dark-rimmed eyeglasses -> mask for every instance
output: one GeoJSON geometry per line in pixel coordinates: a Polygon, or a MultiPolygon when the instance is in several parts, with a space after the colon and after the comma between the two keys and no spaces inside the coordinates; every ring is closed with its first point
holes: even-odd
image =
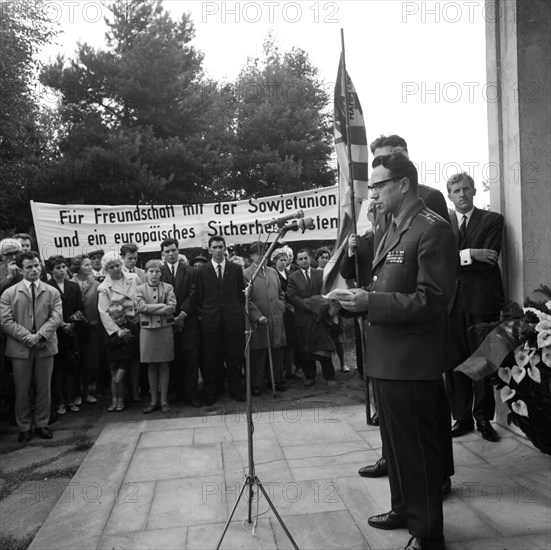
{"type": "Polygon", "coordinates": [[[384,187],[386,183],[399,179],[403,179],[403,176],[399,176],[395,177],[380,181],[372,184],[368,184],[367,187],[369,191],[379,190],[383,188],[384,187]]]}

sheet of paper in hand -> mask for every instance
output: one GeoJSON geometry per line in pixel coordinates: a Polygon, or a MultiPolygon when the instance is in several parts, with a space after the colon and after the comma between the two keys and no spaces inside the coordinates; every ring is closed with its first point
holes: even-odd
{"type": "Polygon", "coordinates": [[[353,294],[349,289],[335,289],[325,295],[323,295],[324,298],[328,300],[341,300],[353,294]]]}

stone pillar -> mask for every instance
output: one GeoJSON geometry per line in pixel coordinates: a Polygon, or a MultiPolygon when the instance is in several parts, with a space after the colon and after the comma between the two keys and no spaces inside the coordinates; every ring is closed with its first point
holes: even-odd
{"type": "Polygon", "coordinates": [[[506,227],[505,245],[502,256],[506,297],[520,303],[542,284],[551,285],[551,2],[544,0],[486,0],[487,80],[489,142],[491,170],[491,209],[504,214],[506,227]]]}
{"type": "MultiPolygon", "coordinates": [[[[493,176],[491,183],[491,209],[505,216],[505,235],[502,263],[506,297],[522,305],[525,296],[540,300],[544,297],[532,292],[542,284],[551,285],[551,3],[547,0],[486,0],[487,83],[490,160],[493,176]]],[[[508,410],[496,394],[497,421],[504,425],[508,410]]]]}

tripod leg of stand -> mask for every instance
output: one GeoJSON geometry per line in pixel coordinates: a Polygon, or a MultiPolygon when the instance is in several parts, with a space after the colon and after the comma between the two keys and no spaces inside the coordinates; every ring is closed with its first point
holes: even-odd
{"type": "Polygon", "coordinates": [[[261,491],[280,524],[287,536],[292,545],[295,550],[299,550],[297,545],[292,536],[288,530],[281,517],[270,499],[258,477],[255,476],[254,481],[261,491]]]}
{"type": "Polygon", "coordinates": [[[216,550],[219,550],[221,544],[233,517],[246,486],[251,486],[252,482],[248,476],[244,481],[238,496],[235,502],[234,506],[226,523],[223,531],[217,543],[216,550]]]}
{"type": "Polygon", "coordinates": [[[272,389],[273,400],[274,399],[278,398],[277,397],[275,386],[273,366],[273,362],[271,349],[270,334],[269,324],[267,324],[266,327],[267,332],[268,354],[270,370],[272,389]]]}

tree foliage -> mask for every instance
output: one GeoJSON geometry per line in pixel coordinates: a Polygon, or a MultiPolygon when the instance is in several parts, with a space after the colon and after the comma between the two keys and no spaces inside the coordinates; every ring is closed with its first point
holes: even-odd
{"type": "Polygon", "coordinates": [[[329,98],[316,68],[310,62],[307,55],[303,50],[295,48],[282,54],[273,36],[269,36],[264,43],[264,54],[262,59],[249,59],[236,82],[236,129],[238,149],[230,175],[231,186],[237,196],[251,195],[262,196],[330,185],[335,182],[335,174],[329,163],[332,150],[332,123],[327,109],[329,98]]]}
{"type": "Polygon", "coordinates": [[[46,202],[104,204],[192,203],[285,193],[334,183],[335,175],[329,161],[332,150],[331,121],[328,109],[329,97],[317,72],[304,51],[297,49],[282,53],[273,37],[267,37],[262,58],[249,60],[235,82],[218,82],[203,74],[203,55],[193,45],[195,29],[188,13],[174,21],[159,0],[109,0],[104,4],[107,9],[105,45],[98,49],[82,42],[72,58],[61,56],[40,70],[33,57],[52,38],[54,31],[45,18],[41,0],[1,1],[0,73],[3,103],[0,112],[0,228],[28,229],[30,218],[29,199],[46,202]],[[58,101],[55,110],[41,109],[33,90],[36,75],[58,101]],[[5,11],[5,4],[20,6],[20,11],[5,11]]]}
{"type": "Polygon", "coordinates": [[[0,227],[2,231],[17,229],[28,229],[30,221],[29,199],[31,195],[31,190],[41,182],[43,174],[42,168],[48,159],[47,129],[43,124],[36,87],[36,74],[39,66],[34,55],[53,38],[56,32],[55,28],[48,20],[44,13],[43,6],[39,0],[11,0],[0,2],[0,183],[0,227]]]}
{"type": "Polygon", "coordinates": [[[116,0],[108,4],[111,16],[107,19],[106,50],[95,50],[85,43],[79,46],[76,59],[68,61],[60,57],[42,72],[42,81],[60,93],[65,132],[60,141],[60,148],[62,153],[49,194],[66,196],[66,200],[90,201],[90,196],[109,204],[132,203],[147,203],[170,200],[197,202],[205,193],[203,183],[203,163],[218,155],[225,138],[229,135],[231,118],[213,117],[213,97],[203,94],[202,56],[190,43],[194,36],[193,23],[185,13],[179,21],[173,21],[159,0],[116,0]]]}

